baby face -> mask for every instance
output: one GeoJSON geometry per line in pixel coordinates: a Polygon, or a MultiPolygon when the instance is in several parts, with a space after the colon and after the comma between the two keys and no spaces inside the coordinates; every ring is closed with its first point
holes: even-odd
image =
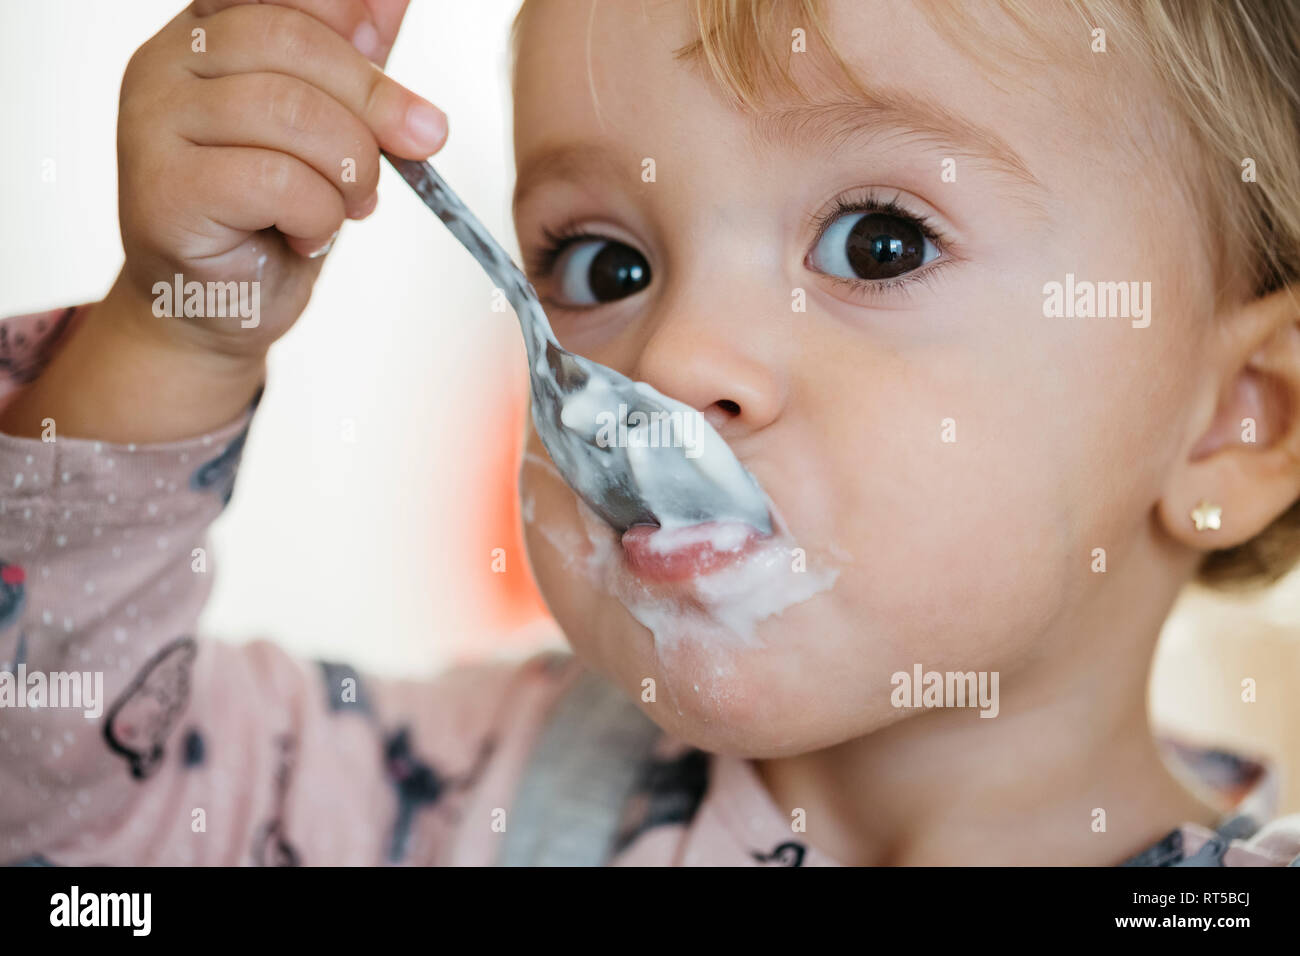
{"type": "Polygon", "coordinates": [[[1121,599],[1111,586],[1168,591],[1180,573],[1149,519],[1188,431],[1195,357],[1206,341],[1213,289],[1206,232],[1176,158],[1188,151],[1163,124],[1158,82],[1118,55],[1092,52],[1089,25],[1063,11],[1042,26],[1062,50],[1034,48],[991,5],[971,46],[1011,43],[1037,63],[994,54],[987,63],[952,45],[916,5],[857,0],[826,5],[829,32],[867,97],[841,83],[807,23],[807,52],[790,54],[793,72],[813,102],[779,93],[748,115],[728,103],[702,63],[673,56],[695,37],[685,2],[587,3],[540,0],[525,11],[515,83],[516,225],[529,272],[563,345],[702,411],[765,490],[807,564],[782,573],[823,574],[834,581],[757,623],[752,640],[729,641],[687,622],[666,641],[629,610],[628,594],[669,598],[718,572],[706,560],[675,582],[645,571],[611,532],[590,529],[571,492],[553,472],[534,433],[521,474],[530,558],[547,602],[580,656],[641,699],[647,677],[656,683],[648,713],[669,731],[702,747],[754,757],[784,756],[843,742],[915,713],[890,704],[895,671],[999,671],[1004,699],[1027,684],[1031,668],[1065,668],[1080,655],[1103,653],[1108,634],[1089,632],[1092,609],[1121,599]],[[1138,293],[1121,316],[1045,315],[1046,284],[1122,282],[1138,293]],[[1110,573],[1095,573],[1096,549],[1104,547],[1110,573]]]}

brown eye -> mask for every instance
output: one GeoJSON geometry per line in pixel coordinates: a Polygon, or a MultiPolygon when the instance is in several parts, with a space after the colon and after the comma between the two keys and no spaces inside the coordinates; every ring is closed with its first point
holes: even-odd
{"type": "Polygon", "coordinates": [[[644,289],[649,283],[651,276],[649,264],[641,253],[629,246],[610,240],[593,238],[573,242],[560,253],[553,268],[560,301],[567,306],[592,306],[628,297],[644,289]]]}
{"type": "Polygon", "coordinates": [[[841,215],[825,230],[811,256],[811,265],[829,275],[866,280],[884,280],[907,274],[938,257],[938,251],[915,220],[892,214],[869,212],[854,212],[841,215]]]}

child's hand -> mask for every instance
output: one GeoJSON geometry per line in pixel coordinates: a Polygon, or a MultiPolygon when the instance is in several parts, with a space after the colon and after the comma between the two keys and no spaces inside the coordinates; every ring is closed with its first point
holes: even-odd
{"type": "Polygon", "coordinates": [[[364,218],[375,206],[381,147],[406,158],[423,158],[442,146],[446,119],[434,107],[384,76],[378,67],[393,43],[408,0],[198,0],[135,53],[123,80],[118,131],[120,217],[126,261],[116,284],[60,346],[43,372],[0,411],[0,432],[21,436],[38,436],[53,419],[60,435],[120,442],[159,442],[186,438],[229,423],[245,409],[263,381],[266,349],[293,324],[308,300],[322,260],[309,257],[327,246],[345,218],[364,218]],[[186,315],[186,282],[219,293],[225,315],[186,315]],[[181,277],[181,302],[175,294],[177,274],[181,277]]]}
{"type": "Polygon", "coordinates": [[[367,57],[379,60],[391,48],[406,0],[285,0],[277,4],[222,0],[198,0],[135,53],[123,79],[118,134],[120,215],[126,262],[123,278],[140,302],[156,303],[155,283],[189,282],[259,282],[259,313],[255,321],[242,315],[177,318],[136,317],[171,344],[259,358],[304,310],[325,252],[345,218],[362,219],[375,209],[381,147],[403,157],[424,158],[443,145],[447,125],[440,111],[384,75],[367,57]]]}

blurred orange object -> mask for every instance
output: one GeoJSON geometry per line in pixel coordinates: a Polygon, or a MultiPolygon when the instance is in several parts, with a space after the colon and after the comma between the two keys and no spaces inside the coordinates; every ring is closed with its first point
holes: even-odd
{"type": "Polygon", "coordinates": [[[484,584],[488,597],[484,621],[493,633],[510,632],[527,629],[549,616],[528,565],[522,531],[522,520],[518,490],[518,473],[528,411],[526,381],[517,379],[500,392],[504,406],[498,414],[509,440],[491,443],[484,456],[483,495],[478,501],[484,515],[477,526],[483,528],[482,554],[490,556],[495,548],[505,548],[505,571],[493,571],[490,560],[481,564],[489,580],[484,584]]]}

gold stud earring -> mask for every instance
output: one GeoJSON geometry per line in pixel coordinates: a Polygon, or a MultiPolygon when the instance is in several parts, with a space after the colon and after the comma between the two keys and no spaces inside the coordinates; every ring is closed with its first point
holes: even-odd
{"type": "Polygon", "coordinates": [[[1196,531],[1213,530],[1219,530],[1221,526],[1221,520],[1222,508],[1202,499],[1190,513],[1196,531]]]}

